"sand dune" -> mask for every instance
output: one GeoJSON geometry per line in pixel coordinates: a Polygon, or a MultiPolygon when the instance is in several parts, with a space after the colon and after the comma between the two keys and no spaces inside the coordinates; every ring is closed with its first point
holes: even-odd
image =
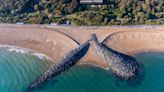
{"type": "MultiPolygon", "coordinates": [[[[34,50],[34,51],[45,54],[46,55],[52,59],[54,63],[56,63],[58,59],[68,52],[81,44],[87,40],[88,40],[91,34],[96,33],[100,41],[102,41],[109,46],[114,49],[123,53],[132,54],[139,51],[144,50],[164,50],[164,31],[164,27],[152,26],[141,27],[137,26],[131,27],[72,27],[52,26],[32,25],[28,25],[0,24],[0,44],[18,46],[34,50]]],[[[81,61],[83,61],[79,63],[90,63],[103,67],[107,66],[106,65],[106,63],[102,61],[102,59],[97,56],[92,46],[91,46],[88,52],[81,61]]]]}

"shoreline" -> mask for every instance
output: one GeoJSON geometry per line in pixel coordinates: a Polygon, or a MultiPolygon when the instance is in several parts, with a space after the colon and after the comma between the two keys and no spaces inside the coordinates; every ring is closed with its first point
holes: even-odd
{"type": "Polygon", "coordinates": [[[39,53],[31,49],[21,47],[17,46],[5,45],[0,44],[0,48],[5,48],[6,49],[10,52],[14,52],[24,54],[28,54],[36,57],[42,60],[42,59],[46,59],[51,61],[52,63],[52,59],[49,57],[41,53],[39,53]]]}
{"type": "MultiPolygon", "coordinates": [[[[0,48],[8,48],[6,49],[10,52],[15,52],[23,54],[28,54],[32,56],[34,56],[40,59],[41,60],[45,60],[45,59],[53,63],[53,60],[49,57],[41,53],[35,52],[34,50],[21,47],[17,46],[5,45],[0,44],[0,48]],[[11,50],[12,49],[14,50],[11,50]]],[[[99,65],[95,64],[91,62],[87,62],[89,63],[81,63],[77,65],[80,66],[91,66],[96,68],[100,68],[105,70],[109,70],[109,67],[103,67],[99,65]]],[[[144,52],[148,53],[146,52],[151,52],[164,53],[164,49],[163,51],[159,50],[138,50],[140,51],[131,52],[130,56],[131,55],[134,56],[141,53],[146,53],[144,52]]]]}
{"type": "Polygon", "coordinates": [[[144,53],[147,52],[145,53],[149,52],[153,52],[164,53],[164,49],[158,50],[160,49],[143,49],[145,50],[140,50],[128,53],[128,55],[136,56],[135,55],[137,54],[144,53]]]}
{"type": "MultiPolygon", "coordinates": [[[[62,27],[58,26],[58,28],[54,27],[41,27],[41,25],[18,25],[8,24],[6,25],[0,24],[0,44],[5,45],[14,46],[32,50],[32,51],[43,54],[49,57],[53,63],[58,63],[57,61],[64,55],[68,52],[79,46],[77,43],[78,42],[81,44],[88,40],[91,34],[96,33],[100,41],[104,41],[105,38],[107,40],[103,43],[115,50],[116,50],[125,54],[133,55],[136,53],[146,50],[160,51],[164,51],[164,30],[164,25],[160,28],[155,28],[151,27],[147,29],[135,27],[128,28],[122,27],[110,27],[112,28],[104,27],[95,28],[89,27],[90,28],[68,27],[62,27]],[[74,41],[75,38],[77,42],[74,41]],[[109,38],[107,37],[110,36],[109,38]]],[[[94,50],[95,49],[92,45],[89,49],[88,53],[82,58],[78,64],[89,64],[103,68],[107,67],[107,65],[102,59],[97,56],[94,50]]]]}
{"type": "MultiPolygon", "coordinates": [[[[8,48],[6,49],[10,52],[15,52],[23,54],[30,54],[28,55],[34,56],[40,59],[41,60],[45,60],[45,59],[51,62],[52,64],[53,62],[53,60],[49,57],[41,53],[39,53],[31,49],[21,47],[17,46],[5,45],[0,44],[0,48],[8,48]],[[12,49],[14,50],[11,50],[12,49]]],[[[103,67],[99,65],[95,64],[91,62],[87,62],[89,63],[81,63],[76,65],[79,66],[91,66],[91,67],[103,69],[107,71],[108,69],[109,71],[109,67],[103,67]]],[[[133,52],[129,55],[135,56],[136,54],[151,52],[164,53],[164,49],[163,51],[159,50],[141,50],[133,52]]]]}
{"type": "MultiPolygon", "coordinates": [[[[28,54],[32,56],[34,56],[42,60],[46,59],[47,60],[48,60],[53,63],[53,60],[49,57],[41,53],[39,53],[31,49],[21,47],[17,46],[5,45],[0,44],[0,49],[3,48],[4,48],[6,49],[7,47],[7,51],[12,52],[14,52],[24,54],[28,54]]],[[[101,68],[107,70],[108,70],[108,67],[104,67],[104,68],[100,66],[93,63],[89,63],[91,62],[87,63],[83,63],[77,65],[79,66],[83,65],[81,66],[85,65],[84,66],[86,65],[87,66],[92,66],[97,68],[101,68]]]]}

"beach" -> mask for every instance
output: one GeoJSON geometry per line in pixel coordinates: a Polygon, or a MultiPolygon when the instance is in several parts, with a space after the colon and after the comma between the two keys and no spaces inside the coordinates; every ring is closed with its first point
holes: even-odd
{"type": "MultiPolygon", "coordinates": [[[[126,54],[133,55],[136,53],[148,50],[160,51],[164,51],[164,26],[128,26],[120,27],[122,26],[102,27],[85,27],[59,26],[37,25],[27,25],[5,24],[0,24],[0,44],[3,45],[17,46],[20,47],[30,49],[36,52],[41,53],[51,58],[53,63],[57,63],[58,60],[68,52],[72,50],[89,39],[91,34],[96,33],[100,41],[109,46],[113,49],[126,54]]],[[[94,46],[91,46],[87,54],[80,60],[82,61],[78,63],[80,64],[93,64],[97,66],[103,67],[103,68],[107,66],[107,65],[102,59],[98,57],[93,47],[94,46]]]]}

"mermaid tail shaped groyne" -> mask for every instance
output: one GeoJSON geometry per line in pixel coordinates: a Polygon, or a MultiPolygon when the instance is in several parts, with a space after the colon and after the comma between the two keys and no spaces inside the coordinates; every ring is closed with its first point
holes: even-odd
{"type": "Polygon", "coordinates": [[[69,52],[59,60],[59,63],[57,64],[52,65],[44,74],[39,77],[32,83],[28,89],[29,90],[30,90],[42,84],[53,77],[57,76],[58,75],[64,71],[68,70],[70,68],[78,62],[87,52],[90,46],[89,42],[88,41],[86,42],[85,43],[81,45],[77,48],[69,52]]]}
{"type": "Polygon", "coordinates": [[[114,50],[104,44],[99,42],[95,34],[93,34],[91,38],[93,45],[95,45],[96,53],[103,58],[105,62],[109,65],[109,67],[112,71],[115,74],[119,77],[126,79],[128,79],[134,76],[136,76],[139,66],[139,65],[135,58],[132,57],[121,53],[114,50]]]}
{"type": "MultiPolygon", "coordinates": [[[[68,70],[70,68],[78,62],[87,52],[91,44],[93,43],[94,46],[98,55],[102,57],[103,57],[104,61],[109,65],[109,67],[112,71],[114,73],[118,76],[122,78],[128,79],[136,75],[137,71],[138,71],[139,65],[135,58],[132,57],[121,53],[114,50],[106,46],[106,45],[99,42],[95,34],[93,34],[91,39],[85,42],[85,43],[81,45],[77,48],[71,51],[64,56],[60,59],[58,64],[55,64],[50,67],[44,74],[40,76],[29,86],[28,90],[31,90],[34,88],[39,86],[44,83],[48,80],[58,75],[64,71],[68,70]]],[[[30,91],[26,91],[28,92],[30,91]]]]}

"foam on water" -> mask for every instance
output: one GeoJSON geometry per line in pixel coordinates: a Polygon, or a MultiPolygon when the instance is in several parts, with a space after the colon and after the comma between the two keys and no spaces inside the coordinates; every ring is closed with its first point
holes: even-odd
{"type": "Polygon", "coordinates": [[[15,48],[12,47],[8,49],[11,53],[13,51],[18,52],[24,54],[29,53],[27,50],[15,48]]]}
{"type": "Polygon", "coordinates": [[[15,52],[24,54],[28,54],[38,57],[40,59],[47,59],[52,61],[52,59],[45,55],[41,53],[38,53],[30,49],[25,48],[16,46],[6,45],[0,45],[0,48],[4,48],[8,50],[10,52],[15,52]]]}
{"type": "Polygon", "coordinates": [[[11,47],[1,46],[0,51],[0,74],[1,72],[0,81],[0,92],[25,92],[26,89],[31,82],[38,76],[48,69],[52,63],[47,59],[40,59],[37,57],[30,54],[29,55],[30,51],[24,50],[26,49],[12,47],[11,49],[11,47]],[[43,62],[40,62],[41,61],[43,62]]]}
{"type": "Polygon", "coordinates": [[[31,53],[31,55],[38,57],[40,59],[50,59],[50,58],[43,54],[39,53],[31,53]]]}

